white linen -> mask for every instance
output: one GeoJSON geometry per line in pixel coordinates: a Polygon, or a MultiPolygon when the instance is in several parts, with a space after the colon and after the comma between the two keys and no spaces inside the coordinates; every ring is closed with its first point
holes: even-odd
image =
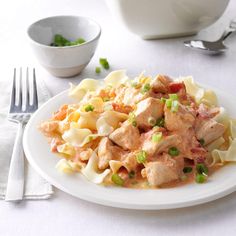
{"type": "MultiPolygon", "coordinates": [[[[7,183],[9,168],[13,146],[16,133],[16,124],[12,123],[7,120],[7,114],[9,107],[9,99],[10,99],[12,75],[9,75],[9,81],[0,81],[0,89],[1,93],[0,106],[0,164],[0,199],[4,199],[7,183]]],[[[32,168],[25,159],[25,174],[24,199],[46,199],[50,197],[53,193],[52,186],[46,181],[35,171],[32,168]]],[[[50,97],[42,81],[43,80],[38,79],[38,89],[39,105],[49,99],[50,97]]]]}

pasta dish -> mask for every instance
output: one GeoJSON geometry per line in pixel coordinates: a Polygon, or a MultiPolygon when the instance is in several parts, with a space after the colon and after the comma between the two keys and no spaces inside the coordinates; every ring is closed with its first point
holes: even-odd
{"type": "Polygon", "coordinates": [[[218,106],[216,94],[211,90],[205,89],[196,84],[191,77],[178,78],[174,80],[164,75],[159,75],[155,77],[147,76],[142,73],[138,76],[132,79],[127,76],[124,70],[112,71],[104,80],[84,79],[76,86],[72,84],[68,95],[74,99],[73,104],[65,104],[55,111],[50,119],[41,123],[40,128],[41,132],[48,138],[52,152],[59,154],[60,159],[56,166],[58,170],[68,174],[80,173],[90,181],[97,184],[112,185],[134,188],[156,188],[175,187],[186,183],[195,182],[200,184],[207,182],[211,175],[227,162],[236,161],[236,120],[231,119],[223,107],[218,106]]]}

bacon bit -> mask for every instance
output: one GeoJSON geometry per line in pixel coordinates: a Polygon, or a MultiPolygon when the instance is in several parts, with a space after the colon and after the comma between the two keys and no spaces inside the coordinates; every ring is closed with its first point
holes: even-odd
{"type": "Polygon", "coordinates": [[[57,146],[61,145],[62,143],[63,145],[63,141],[61,139],[57,138],[54,138],[51,140],[50,147],[51,152],[59,152],[57,150],[57,146]]]}
{"type": "Polygon", "coordinates": [[[172,93],[176,93],[180,91],[181,89],[185,89],[185,86],[183,82],[179,83],[181,82],[171,82],[169,85],[170,92],[172,93]]]}
{"type": "Polygon", "coordinates": [[[184,157],[184,162],[186,166],[190,165],[194,165],[194,160],[187,158],[189,157],[184,157]]]}
{"type": "Polygon", "coordinates": [[[115,111],[123,113],[128,114],[133,110],[132,106],[122,104],[112,103],[112,106],[115,111]]]}
{"type": "Polygon", "coordinates": [[[195,160],[196,163],[204,163],[206,159],[206,157],[200,156],[198,157],[196,157],[195,160]]]}

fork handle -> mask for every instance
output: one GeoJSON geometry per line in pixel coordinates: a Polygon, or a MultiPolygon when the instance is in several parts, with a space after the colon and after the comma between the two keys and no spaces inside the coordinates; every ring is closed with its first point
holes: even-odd
{"type": "Polygon", "coordinates": [[[7,188],[5,198],[6,201],[16,201],[21,200],[23,199],[24,187],[24,156],[22,144],[23,127],[23,123],[19,122],[18,124],[18,128],[17,135],[15,141],[11,160],[8,178],[7,188]]]}

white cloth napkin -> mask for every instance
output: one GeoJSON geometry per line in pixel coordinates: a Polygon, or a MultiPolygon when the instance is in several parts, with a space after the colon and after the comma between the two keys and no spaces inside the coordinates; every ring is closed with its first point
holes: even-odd
{"type": "MultiPolygon", "coordinates": [[[[7,120],[7,115],[9,107],[10,98],[11,90],[11,80],[6,81],[6,80],[0,81],[0,92],[1,96],[0,103],[0,199],[4,199],[7,183],[9,169],[12,152],[15,137],[16,133],[16,124],[12,123],[7,120]]],[[[31,167],[25,158],[25,180],[24,199],[47,199],[53,194],[53,190],[51,185],[45,180],[31,167]]],[[[50,98],[50,95],[47,90],[42,80],[38,79],[37,78],[39,105],[41,104],[50,98]]]]}

